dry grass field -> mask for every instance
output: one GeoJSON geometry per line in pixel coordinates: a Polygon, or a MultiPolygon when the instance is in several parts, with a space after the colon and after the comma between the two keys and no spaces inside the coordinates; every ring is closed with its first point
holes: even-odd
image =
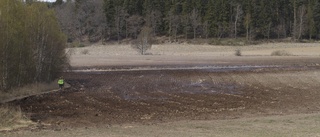
{"type": "Polygon", "coordinates": [[[177,44],[157,45],[153,45],[152,50],[146,51],[151,55],[142,56],[140,55],[128,45],[93,45],[89,47],[69,49],[68,53],[71,55],[71,66],[75,67],[86,66],[120,66],[127,65],[131,66],[142,65],[175,65],[184,64],[197,65],[201,64],[206,65],[228,62],[240,62],[244,60],[253,60],[257,59],[270,60],[276,60],[280,58],[271,58],[271,54],[276,51],[284,51],[290,54],[291,58],[320,57],[320,43],[269,43],[267,44],[248,46],[224,46],[202,45],[177,44]],[[240,58],[234,55],[238,49],[243,56],[240,58]]]}
{"type": "Polygon", "coordinates": [[[237,136],[241,137],[298,136],[308,136],[313,137],[320,136],[320,80],[320,43],[270,43],[261,45],[247,46],[221,46],[178,44],[154,45],[147,55],[141,56],[128,45],[94,45],[87,47],[69,49],[71,68],[77,72],[65,72],[64,76],[72,87],[63,91],[33,96],[2,104],[4,109],[8,106],[15,106],[19,108],[17,113],[32,120],[33,124],[26,128],[0,132],[0,136],[17,137],[63,136],[113,137],[124,136],[128,137],[169,136],[180,137],[191,136],[230,137],[237,136]],[[237,50],[242,53],[240,57],[235,55],[237,50]]]}

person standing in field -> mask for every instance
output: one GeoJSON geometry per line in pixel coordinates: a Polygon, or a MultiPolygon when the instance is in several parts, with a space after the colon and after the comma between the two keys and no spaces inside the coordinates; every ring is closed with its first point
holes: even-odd
{"type": "Polygon", "coordinates": [[[58,81],[58,83],[60,90],[64,87],[64,81],[63,77],[60,77],[58,81]]]}

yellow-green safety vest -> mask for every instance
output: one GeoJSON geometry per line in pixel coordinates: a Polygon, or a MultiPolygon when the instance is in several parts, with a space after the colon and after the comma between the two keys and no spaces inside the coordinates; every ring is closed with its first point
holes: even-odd
{"type": "Polygon", "coordinates": [[[64,84],[64,80],[63,79],[59,79],[58,82],[58,84],[64,84]]]}

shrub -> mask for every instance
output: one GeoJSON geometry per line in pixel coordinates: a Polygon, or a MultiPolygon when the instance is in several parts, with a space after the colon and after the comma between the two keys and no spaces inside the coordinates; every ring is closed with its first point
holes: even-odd
{"type": "Polygon", "coordinates": [[[0,130],[11,130],[17,128],[26,127],[32,124],[32,122],[25,117],[23,115],[20,107],[14,106],[2,105],[4,106],[0,106],[0,130]]]}
{"type": "Polygon", "coordinates": [[[81,55],[82,54],[86,55],[89,54],[89,50],[87,49],[85,49],[81,51],[81,55]]]}
{"type": "Polygon", "coordinates": [[[142,55],[145,55],[147,50],[151,49],[152,45],[153,45],[152,30],[152,29],[147,27],[143,27],[137,39],[137,40],[134,41],[131,45],[132,48],[136,50],[142,55]]]}
{"type": "Polygon", "coordinates": [[[212,39],[209,43],[209,44],[214,45],[230,46],[243,46],[248,44],[249,43],[245,40],[247,39],[240,38],[236,39],[230,38],[225,38],[221,39],[212,39]]]}
{"type": "Polygon", "coordinates": [[[272,51],[271,56],[292,56],[292,54],[284,50],[278,50],[273,52],[272,51]]]}
{"type": "Polygon", "coordinates": [[[0,118],[1,120],[0,125],[1,127],[8,126],[12,125],[14,123],[22,118],[22,116],[21,109],[17,107],[1,106],[0,109],[0,118]]]}
{"type": "Polygon", "coordinates": [[[242,56],[242,53],[240,49],[238,49],[235,51],[235,55],[238,56],[242,56]]]}
{"type": "Polygon", "coordinates": [[[76,41],[68,44],[70,48],[78,48],[85,47],[85,44],[82,43],[78,41],[76,41]]]}

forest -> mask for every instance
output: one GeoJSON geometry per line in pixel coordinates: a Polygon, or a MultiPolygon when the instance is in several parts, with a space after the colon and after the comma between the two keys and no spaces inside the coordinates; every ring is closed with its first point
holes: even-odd
{"type": "Polygon", "coordinates": [[[82,42],[88,42],[92,43],[101,42],[107,42],[111,41],[120,43],[125,40],[130,41],[137,39],[144,27],[150,30],[153,37],[164,38],[169,42],[176,42],[180,40],[208,39],[221,39],[225,38],[234,39],[240,38],[249,41],[276,39],[289,39],[293,41],[308,40],[320,40],[320,0],[57,0],[53,3],[45,2],[40,2],[36,0],[0,0],[0,90],[7,90],[13,87],[18,87],[30,83],[50,81],[56,78],[68,61],[65,51],[67,43],[82,42]]]}
{"type": "Polygon", "coordinates": [[[142,27],[150,27],[153,31],[153,35],[159,37],[165,36],[170,42],[174,42],[180,39],[196,39],[200,38],[205,39],[218,38],[216,39],[227,38],[246,38],[246,40],[277,39],[289,38],[294,41],[305,39],[320,39],[320,0],[89,0],[69,0],[65,1],[59,0],[50,6],[56,10],[56,12],[63,31],[67,34],[69,42],[76,41],[88,41],[92,42],[103,41],[120,41],[126,39],[136,39],[142,27]]]}

